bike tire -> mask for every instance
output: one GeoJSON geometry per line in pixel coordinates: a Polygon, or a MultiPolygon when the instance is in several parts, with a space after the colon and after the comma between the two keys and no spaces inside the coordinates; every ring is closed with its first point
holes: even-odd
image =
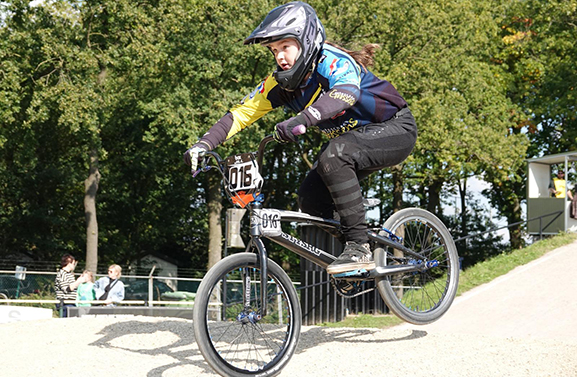
{"type": "MultiPolygon", "coordinates": [[[[449,309],[457,292],[459,276],[459,259],[456,247],[451,235],[443,223],[434,215],[426,210],[415,208],[407,208],[393,214],[384,224],[384,228],[388,230],[400,238],[403,245],[418,253],[422,254],[430,261],[434,260],[438,261],[438,266],[419,271],[384,277],[375,279],[380,294],[389,309],[397,316],[407,322],[418,325],[423,325],[436,321],[449,309]]],[[[389,247],[376,246],[385,252],[375,252],[375,260],[377,267],[386,265],[419,263],[415,259],[389,247]]],[[[381,235],[387,236],[386,232],[382,230],[381,235]]]]}
{"type": "Polygon", "coordinates": [[[203,279],[196,294],[193,310],[193,325],[196,342],[207,363],[218,373],[223,376],[275,376],[285,367],[295,351],[298,343],[302,321],[301,310],[297,293],[290,279],[284,270],[273,261],[268,260],[267,316],[254,323],[247,319],[261,308],[260,297],[260,278],[261,272],[257,256],[253,253],[244,252],[226,257],[212,267],[203,279]],[[250,287],[250,310],[244,310],[243,298],[248,283],[250,287]],[[246,273],[250,278],[250,282],[245,279],[246,273]],[[226,293],[223,282],[226,277],[226,293]],[[245,320],[241,321],[239,315],[245,320]]]}

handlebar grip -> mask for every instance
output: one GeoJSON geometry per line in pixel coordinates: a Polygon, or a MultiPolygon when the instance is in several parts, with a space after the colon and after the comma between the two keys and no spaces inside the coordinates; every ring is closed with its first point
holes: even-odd
{"type": "Polygon", "coordinates": [[[306,126],[301,124],[296,126],[292,129],[292,134],[296,136],[302,135],[306,133],[306,126]]]}

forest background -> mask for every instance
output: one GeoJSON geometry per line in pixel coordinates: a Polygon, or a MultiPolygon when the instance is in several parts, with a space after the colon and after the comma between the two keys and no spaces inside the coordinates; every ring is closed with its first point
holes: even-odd
{"type": "MultiPolygon", "coordinates": [[[[29,260],[54,268],[64,252],[72,253],[90,269],[102,271],[110,262],[126,265],[146,253],[160,253],[178,262],[181,276],[200,274],[221,257],[224,210],[230,206],[222,195],[219,174],[202,174],[193,179],[182,161],[182,153],[275,68],[272,55],[260,46],[245,46],[241,43],[271,9],[284,2],[260,0],[93,0],[87,1],[49,0],[38,2],[16,0],[0,2],[0,260],[29,260]]],[[[419,139],[413,153],[403,164],[372,175],[362,184],[365,193],[382,199],[375,221],[380,222],[397,209],[409,206],[424,207],[441,217],[456,238],[493,228],[489,213],[467,191],[467,181],[474,177],[489,185],[483,194],[510,225],[523,220],[521,207],[526,195],[526,158],[577,150],[576,90],[577,80],[577,0],[548,1],[532,0],[405,0],[310,0],[325,26],[329,40],[355,50],[367,43],[380,43],[372,72],[392,82],[406,99],[419,125],[419,139]],[[460,211],[448,211],[456,194],[460,199],[460,211]]],[[[323,138],[311,131],[314,143],[269,146],[266,157],[264,192],[268,206],[297,210],[296,192],[323,138]]],[[[511,226],[506,244],[493,232],[458,244],[464,267],[524,244],[523,225],[511,226]]],[[[279,108],[217,149],[222,156],[256,149],[258,141],[289,114],[279,108]]],[[[275,248],[270,255],[293,273],[298,271],[298,257],[275,248]]]]}

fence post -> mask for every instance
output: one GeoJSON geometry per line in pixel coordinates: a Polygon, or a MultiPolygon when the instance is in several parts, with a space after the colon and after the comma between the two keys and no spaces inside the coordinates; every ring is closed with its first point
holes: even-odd
{"type": "Polygon", "coordinates": [[[542,220],[543,216],[540,216],[539,219],[539,235],[540,235],[539,239],[542,240],[542,220]]]}
{"type": "Polygon", "coordinates": [[[151,307],[153,306],[153,274],[155,270],[156,266],[154,264],[149,274],[148,291],[148,306],[151,307]]]}

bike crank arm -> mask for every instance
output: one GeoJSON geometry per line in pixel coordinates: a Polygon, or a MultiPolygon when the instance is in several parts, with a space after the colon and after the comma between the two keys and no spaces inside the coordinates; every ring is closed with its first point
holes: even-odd
{"type": "Polygon", "coordinates": [[[426,264],[418,264],[414,265],[397,265],[389,266],[377,267],[369,272],[369,278],[383,277],[392,275],[408,273],[415,272],[420,272],[427,269],[426,264]]]}

